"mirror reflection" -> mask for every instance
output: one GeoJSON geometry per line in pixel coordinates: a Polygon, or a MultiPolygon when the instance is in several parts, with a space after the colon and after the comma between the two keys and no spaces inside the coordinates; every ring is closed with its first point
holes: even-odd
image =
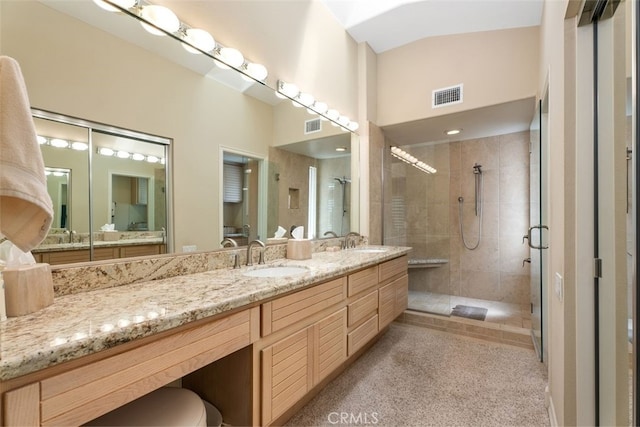
{"type": "Polygon", "coordinates": [[[290,237],[290,230],[295,226],[304,225],[308,239],[346,235],[351,229],[351,134],[340,134],[269,148],[269,188],[270,200],[277,200],[277,203],[270,203],[268,209],[268,229],[270,233],[281,226],[288,231],[286,237],[290,237]]]}
{"type": "Polygon", "coordinates": [[[259,200],[260,188],[259,177],[262,160],[226,151],[223,154],[223,239],[234,245],[245,246],[252,240],[263,238],[259,229],[259,200]]]}
{"type": "Polygon", "coordinates": [[[97,129],[85,122],[81,125],[73,124],[74,119],[51,115],[44,112],[35,112],[34,121],[45,164],[48,190],[54,205],[54,224],[48,236],[33,253],[38,261],[56,264],[166,253],[167,231],[166,163],[168,140],[163,143],[153,142],[157,137],[148,136],[150,140],[144,140],[145,134],[130,135],[130,131],[122,130],[120,135],[116,128],[97,129]]]}

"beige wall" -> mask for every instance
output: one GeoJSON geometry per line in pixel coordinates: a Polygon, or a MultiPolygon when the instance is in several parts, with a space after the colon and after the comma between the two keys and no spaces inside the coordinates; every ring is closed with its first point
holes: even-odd
{"type": "Polygon", "coordinates": [[[470,34],[427,38],[383,53],[378,56],[377,84],[378,98],[377,125],[383,126],[463,111],[530,97],[537,93],[539,27],[483,32],[470,34]],[[464,103],[446,107],[431,109],[432,90],[455,85],[463,82],[464,103]]]}
{"type": "Polygon", "coordinates": [[[358,86],[357,73],[357,44],[344,30],[328,9],[320,1],[265,1],[255,0],[233,1],[202,1],[162,0],[154,3],[168,5],[184,21],[192,26],[206,29],[223,45],[237,48],[250,60],[264,64],[269,71],[268,83],[272,88],[277,78],[297,84],[300,89],[310,93],[352,119],[358,118],[357,93],[358,86]]]}

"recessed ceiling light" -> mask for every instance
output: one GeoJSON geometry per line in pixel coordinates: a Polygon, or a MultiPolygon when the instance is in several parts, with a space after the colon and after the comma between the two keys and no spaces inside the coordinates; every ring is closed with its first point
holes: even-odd
{"type": "Polygon", "coordinates": [[[458,134],[462,131],[461,127],[460,129],[453,129],[445,131],[445,134],[448,135],[454,135],[458,134]]]}
{"type": "Polygon", "coordinates": [[[345,147],[337,147],[335,150],[338,152],[344,152],[348,149],[345,147]]]}

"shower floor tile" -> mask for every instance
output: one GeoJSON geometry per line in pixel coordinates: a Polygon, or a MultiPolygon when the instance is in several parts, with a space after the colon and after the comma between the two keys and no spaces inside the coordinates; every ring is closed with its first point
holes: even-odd
{"type": "Polygon", "coordinates": [[[450,316],[452,308],[458,305],[465,305],[486,308],[488,311],[485,321],[493,323],[508,325],[516,327],[530,329],[531,325],[530,309],[528,305],[523,305],[494,301],[463,297],[420,291],[410,291],[408,307],[412,310],[443,315],[450,316]]]}

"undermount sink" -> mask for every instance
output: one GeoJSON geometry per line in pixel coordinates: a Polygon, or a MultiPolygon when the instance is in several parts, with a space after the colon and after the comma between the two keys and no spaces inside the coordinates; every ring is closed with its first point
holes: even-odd
{"type": "Polygon", "coordinates": [[[355,248],[350,250],[361,253],[382,253],[387,252],[387,249],[381,248],[355,248]]]}
{"type": "Polygon", "coordinates": [[[271,278],[278,277],[285,277],[297,275],[302,274],[308,272],[308,269],[303,267],[287,266],[277,266],[275,267],[270,267],[260,268],[253,270],[248,271],[243,273],[243,275],[251,277],[271,278]]]}

